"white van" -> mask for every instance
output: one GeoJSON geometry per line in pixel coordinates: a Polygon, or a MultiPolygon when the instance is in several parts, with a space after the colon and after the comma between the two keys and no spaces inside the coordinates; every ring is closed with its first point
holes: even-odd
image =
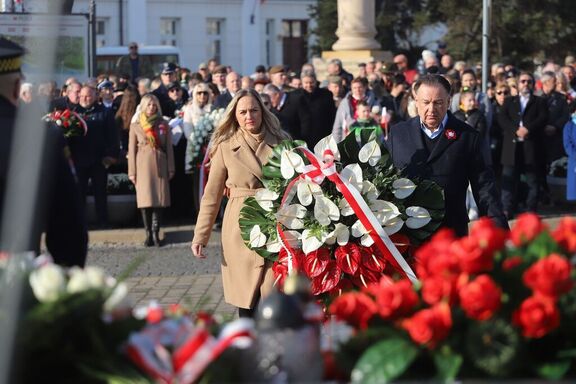
{"type": "MultiPolygon", "coordinates": [[[[150,60],[154,69],[154,73],[157,77],[160,73],[162,68],[162,63],[167,62],[171,62],[179,64],[180,50],[173,46],[139,46],[138,53],[142,56],[147,56],[150,60]]],[[[116,64],[119,58],[129,54],[128,46],[106,46],[102,47],[98,47],[96,54],[97,61],[96,63],[96,74],[111,74],[115,73],[116,64]]]]}

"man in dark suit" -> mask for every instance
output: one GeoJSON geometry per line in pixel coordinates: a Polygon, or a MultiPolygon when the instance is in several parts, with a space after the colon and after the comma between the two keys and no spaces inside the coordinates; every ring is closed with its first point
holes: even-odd
{"type": "Polygon", "coordinates": [[[66,86],[66,96],[60,97],[52,100],[49,107],[49,111],[70,109],[70,110],[74,111],[78,108],[79,104],[79,98],[80,92],[82,85],[77,81],[75,80],[66,86]]]}
{"type": "Polygon", "coordinates": [[[393,126],[390,131],[386,144],[392,157],[394,165],[408,177],[432,180],[444,189],[445,203],[445,213],[443,226],[452,228],[459,237],[468,233],[468,216],[466,206],[466,191],[470,183],[481,215],[490,217],[501,227],[507,228],[508,224],[501,208],[500,197],[496,188],[492,169],[488,164],[483,146],[483,141],[478,132],[463,122],[457,119],[448,112],[450,104],[450,83],[440,75],[423,75],[415,82],[413,88],[419,116],[393,126]]]}
{"type": "Polygon", "coordinates": [[[332,133],[332,128],[336,113],[336,108],[333,99],[332,93],[327,89],[318,87],[318,83],[313,72],[305,72],[301,75],[302,85],[302,90],[293,91],[296,93],[301,93],[304,98],[307,102],[309,106],[311,123],[308,131],[303,131],[302,135],[307,144],[308,148],[313,149],[317,142],[332,133]]]}
{"type": "Polygon", "coordinates": [[[214,104],[216,109],[222,108],[226,108],[235,95],[241,88],[241,80],[239,74],[235,72],[231,72],[226,75],[226,90],[222,93],[216,97],[214,104]]]}
{"type": "Polygon", "coordinates": [[[283,129],[290,134],[294,140],[305,140],[305,132],[311,132],[310,108],[307,102],[300,92],[282,92],[279,88],[272,84],[267,84],[262,91],[270,96],[272,107],[272,111],[279,120],[283,129]]]}
{"type": "MultiPolygon", "coordinates": [[[[65,142],[61,132],[54,124],[46,127],[49,131],[47,147],[52,149],[48,158],[48,163],[43,164],[47,182],[40,197],[42,201],[38,206],[42,213],[37,215],[38,228],[37,239],[38,249],[40,242],[40,231],[46,231],[46,247],[56,263],[65,266],[84,266],[87,252],[88,236],[77,184],[65,150],[65,142]]],[[[20,70],[20,59],[24,52],[22,48],[14,43],[0,36],[0,127],[3,137],[0,141],[0,205],[0,219],[2,216],[6,190],[9,183],[8,177],[9,161],[14,133],[20,83],[23,79],[20,70]]]]}
{"type": "MultiPolygon", "coordinates": [[[[178,66],[174,63],[169,62],[165,62],[160,76],[162,83],[157,89],[152,92],[159,100],[162,111],[162,115],[170,118],[174,118],[174,111],[173,104],[168,94],[168,86],[173,83],[178,81],[178,66]]],[[[184,92],[182,96],[183,104],[186,104],[188,97],[188,93],[184,92]]]]}
{"type": "Polygon", "coordinates": [[[531,73],[523,72],[519,74],[518,89],[518,95],[506,99],[497,118],[503,134],[502,156],[501,161],[503,166],[502,173],[502,203],[505,212],[510,219],[516,214],[519,194],[520,176],[524,173],[528,189],[526,200],[526,210],[535,211],[537,207],[538,197],[537,164],[544,156],[542,139],[544,130],[548,117],[546,100],[533,94],[534,79],[531,73]]]}

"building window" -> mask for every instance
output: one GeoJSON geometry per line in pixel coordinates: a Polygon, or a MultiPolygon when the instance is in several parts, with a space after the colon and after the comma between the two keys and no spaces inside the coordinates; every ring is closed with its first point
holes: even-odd
{"type": "Polygon", "coordinates": [[[104,46],[106,45],[107,37],[107,33],[109,21],[108,17],[104,19],[97,19],[96,24],[96,36],[97,46],[104,46]]]}
{"type": "Polygon", "coordinates": [[[275,30],[274,19],[267,19],[265,25],[265,44],[266,66],[270,66],[274,65],[275,59],[275,54],[274,50],[275,44],[274,45],[275,34],[275,30]]]}
{"type": "Polygon", "coordinates": [[[223,29],[224,29],[225,19],[210,18],[206,20],[206,30],[207,34],[206,38],[207,48],[207,57],[216,59],[220,63],[222,63],[222,41],[224,33],[223,29]]]}
{"type": "Polygon", "coordinates": [[[161,18],[160,23],[160,39],[162,45],[167,45],[178,46],[179,39],[180,23],[180,19],[176,18],[161,18]]]}

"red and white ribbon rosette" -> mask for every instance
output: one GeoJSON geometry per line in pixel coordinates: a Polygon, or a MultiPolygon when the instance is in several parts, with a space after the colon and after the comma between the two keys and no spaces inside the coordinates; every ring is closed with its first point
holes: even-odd
{"type": "MultiPolygon", "coordinates": [[[[404,276],[414,283],[418,281],[417,277],[396,247],[375,216],[356,187],[343,178],[336,170],[334,162],[334,151],[328,147],[323,153],[321,159],[303,145],[294,149],[300,151],[311,163],[305,167],[303,172],[289,183],[282,198],[279,210],[289,205],[295,194],[295,185],[304,178],[320,185],[326,177],[333,182],[373,240],[376,247],[391,265],[404,276]]],[[[288,272],[292,273],[292,263],[294,252],[285,234],[281,224],[277,223],[278,238],[288,255],[288,272]]]]}

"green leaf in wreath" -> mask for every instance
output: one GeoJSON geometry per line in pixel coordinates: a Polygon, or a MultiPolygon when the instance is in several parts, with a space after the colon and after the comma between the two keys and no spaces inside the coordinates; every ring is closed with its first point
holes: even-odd
{"type": "Polygon", "coordinates": [[[459,371],[463,361],[462,355],[455,353],[452,349],[447,346],[445,346],[434,352],[433,357],[437,372],[438,379],[443,382],[451,382],[457,375],[459,371]]]}
{"type": "Polygon", "coordinates": [[[540,377],[549,380],[558,380],[564,377],[571,367],[571,360],[567,359],[553,362],[548,362],[540,365],[536,367],[536,371],[540,377]]]}
{"type": "Polygon", "coordinates": [[[420,351],[418,347],[408,340],[400,337],[393,337],[379,342],[368,349],[359,360],[352,372],[351,378],[353,383],[362,383],[366,384],[377,383],[384,383],[389,382],[402,375],[418,355],[420,351]]]}

